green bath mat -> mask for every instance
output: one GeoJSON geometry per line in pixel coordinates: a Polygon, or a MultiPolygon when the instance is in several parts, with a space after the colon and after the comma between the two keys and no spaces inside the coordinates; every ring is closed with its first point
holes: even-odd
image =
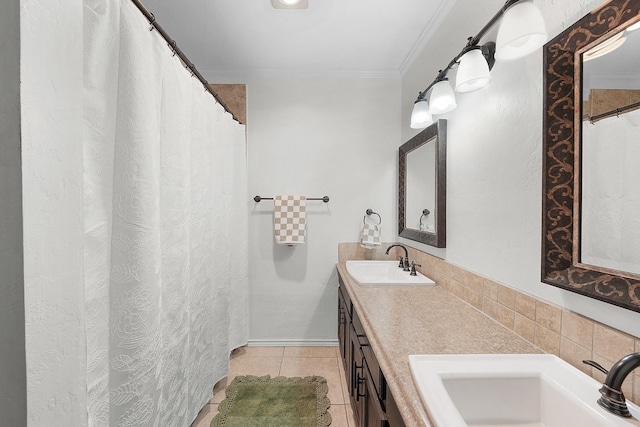
{"type": "Polygon", "coordinates": [[[211,427],[328,427],[331,423],[331,415],[327,412],[331,403],[327,397],[328,387],[325,377],[313,376],[302,378],[241,376],[237,376],[226,389],[226,397],[218,406],[219,412],[212,421],[211,427]]]}

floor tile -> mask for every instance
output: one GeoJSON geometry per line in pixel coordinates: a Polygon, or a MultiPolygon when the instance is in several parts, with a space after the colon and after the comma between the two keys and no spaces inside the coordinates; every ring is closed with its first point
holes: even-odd
{"type": "Polygon", "coordinates": [[[232,358],[243,357],[282,357],[285,347],[249,347],[245,346],[237,349],[232,353],[232,358]]]}
{"type": "Polygon", "coordinates": [[[206,404],[203,408],[199,413],[197,417],[191,425],[191,427],[210,427],[211,422],[217,413],[218,411],[218,404],[206,404]]]}
{"type": "Polygon", "coordinates": [[[224,379],[218,382],[214,387],[213,392],[213,396],[209,403],[216,404],[220,403],[226,397],[225,395],[227,384],[228,386],[227,378],[224,378],[224,379]]]}
{"type": "Polygon", "coordinates": [[[337,352],[338,347],[285,347],[284,352],[284,357],[307,357],[330,358],[334,358],[338,357],[337,352]]]}
{"type": "Polygon", "coordinates": [[[357,427],[353,410],[352,405],[351,407],[350,403],[345,405],[346,414],[349,427],[357,427]]]}
{"type": "Polygon", "coordinates": [[[345,404],[342,390],[341,381],[337,358],[284,358],[282,361],[282,366],[280,371],[280,375],[288,377],[302,377],[315,375],[322,376],[326,379],[329,387],[328,396],[332,404],[345,404]]]}
{"type": "Polygon", "coordinates": [[[230,365],[230,371],[227,380],[229,385],[237,375],[249,375],[262,376],[269,375],[272,377],[276,377],[280,375],[280,370],[282,359],[274,357],[242,357],[232,359],[230,365]]]}
{"type": "Polygon", "coordinates": [[[341,358],[337,358],[338,362],[339,373],[341,381],[341,385],[343,393],[343,400],[346,405],[350,402],[348,385],[346,380],[346,376],[343,363],[341,358]]]}
{"type": "Polygon", "coordinates": [[[331,427],[356,427],[352,409],[349,402],[349,397],[344,370],[337,347],[243,347],[233,352],[230,363],[230,372],[227,378],[222,380],[214,387],[212,400],[201,411],[191,427],[209,427],[212,420],[217,413],[218,404],[225,398],[226,388],[237,375],[251,375],[262,376],[266,375],[291,377],[317,375],[326,377],[329,388],[328,396],[332,404],[329,411],[332,417],[331,427]]]}
{"type": "Polygon", "coordinates": [[[331,405],[328,411],[332,418],[331,427],[349,427],[348,421],[346,413],[345,405],[331,405]]]}

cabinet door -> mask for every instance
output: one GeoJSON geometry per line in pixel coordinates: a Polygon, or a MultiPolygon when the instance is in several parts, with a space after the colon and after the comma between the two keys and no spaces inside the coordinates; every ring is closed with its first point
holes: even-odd
{"type": "Polygon", "coordinates": [[[339,349],[343,360],[343,364],[346,363],[346,359],[348,358],[348,331],[349,327],[348,314],[346,304],[343,296],[341,291],[339,289],[338,294],[338,333],[339,349]]]}
{"type": "Polygon", "coordinates": [[[365,412],[366,404],[365,400],[366,392],[366,367],[363,354],[359,345],[355,331],[351,329],[349,334],[350,336],[350,358],[351,364],[350,368],[349,385],[351,401],[357,426],[362,427],[366,427],[365,412]]]}
{"type": "Polygon", "coordinates": [[[351,319],[347,296],[345,296],[346,290],[343,291],[342,287],[340,287],[338,293],[338,330],[339,348],[348,385],[350,385],[351,365],[350,339],[351,319]]]}
{"type": "Polygon", "coordinates": [[[363,427],[389,427],[386,415],[374,387],[373,379],[367,367],[365,365],[366,382],[365,380],[366,390],[364,399],[365,401],[365,417],[363,427]]]}
{"type": "Polygon", "coordinates": [[[392,427],[405,427],[405,425],[392,393],[387,388],[386,395],[386,404],[385,411],[389,426],[392,427]]]}

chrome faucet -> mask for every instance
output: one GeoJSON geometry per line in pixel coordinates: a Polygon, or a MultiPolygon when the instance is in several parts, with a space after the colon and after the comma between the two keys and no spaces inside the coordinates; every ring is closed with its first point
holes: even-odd
{"type": "Polygon", "coordinates": [[[408,251],[406,247],[404,245],[398,244],[394,244],[390,246],[389,246],[386,251],[387,252],[384,253],[388,255],[390,250],[394,247],[399,247],[403,249],[405,254],[405,256],[404,261],[401,256],[400,259],[399,267],[403,268],[403,271],[410,271],[408,255],[408,251]]]}
{"type": "Polygon", "coordinates": [[[608,371],[596,362],[589,360],[583,362],[607,374],[606,378],[602,386],[599,390],[602,396],[598,399],[598,404],[602,407],[615,414],[625,417],[632,417],[626,404],[626,400],[621,390],[623,382],[630,373],[635,369],[640,366],[640,353],[632,353],[622,358],[608,371]]]}

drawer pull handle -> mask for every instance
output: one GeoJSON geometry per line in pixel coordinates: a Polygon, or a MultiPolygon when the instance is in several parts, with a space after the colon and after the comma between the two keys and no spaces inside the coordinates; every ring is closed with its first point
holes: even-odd
{"type": "Polygon", "coordinates": [[[366,378],[367,377],[361,377],[358,373],[357,375],[356,394],[356,401],[360,401],[359,400],[360,397],[364,397],[367,395],[360,392],[360,386],[361,384],[365,384],[366,378]]]}

